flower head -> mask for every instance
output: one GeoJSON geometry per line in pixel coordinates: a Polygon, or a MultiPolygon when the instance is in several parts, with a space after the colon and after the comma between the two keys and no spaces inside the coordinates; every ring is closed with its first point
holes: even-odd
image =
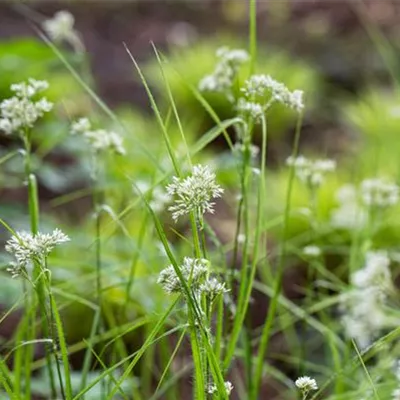
{"type": "Polygon", "coordinates": [[[205,212],[214,213],[214,203],[212,199],[221,197],[223,190],[215,181],[215,175],[208,166],[197,165],[193,167],[192,175],[189,176],[184,179],[173,177],[172,183],[167,186],[167,193],[171,196],[176,196],[175,204],[168,208],[172,213],[172,217],[176,222],[180,216],[188,214],[193,211],[200,214],[204,214],[205,212]]]}
{"type": "Polygon", "coordinates": [[[308,245],[303,248],[303,253],[305,256],[312,257],[319,257],[321,254],[321,248],[315,245],[308,245]]]}
{"type": "Polygon", "coordinates": [[[27,80],[29,81],[12,84],[10,88],[14,93],[13,97],[3,100],[0,104],[0,129],[4,131],[7,134],[17,133],[20,134],[24,134],[26,130],[32,128],[37,120],[52,109],[53,105],[45,97],[38,100],[34,99],[37,95],[48,88],[48,83],[45,81],[40,81],[30,78],[27,80]]]}
{"type": "Polygon", "coordinates": [[[336,162],[332,160],[327,159],[315,160],[315,161],[308,159],[303,156],[294,157],[290,156],[286,161],[287,165],[294,167],[297,178],[311,187],[318,187],[323,181],[326,173],[334,171],[336,167],[336,162]]]}
{"type": "Polygon", "coordinates": [[[116,133],[112,131],[107,131],[103,129],[92,130],[91,122],[86,118],[80,118],[71,125],[71,134],[76,135],[80,135],[84,137],[91,147],[95,152],[101,152],[109,150],[121,155],[125,154],[125,149],[123,145],[123,140],[121,136],[116,133]]]}
{"type": "MultiPolygon", "coordinates": [[[[224,383],[226,394],[229,396],[231,393],[234,387],[232,383],[229,381],[224,382],[224,383]]],[[[218,389],[216,385],[214,384],[210,384],[207,390],[208,394],[214,394],[218,392],[218,389]]]]}
{"type": "Polygon", "coordinates": [[[383,208],[395,205],[399,200],[399,187],[393,183],[380,179],[367,179],[361,182],[361,195],[363,203],[367,206],[371,206],[381,208],[383,208]]]}
{"type": "Polygon", "coordinates": [[[303,91],[299,90],[296,90],[292,92],[282,83],[274,79],[269,75],[264,75],[252,75],[245,83],[244,87],[241,89],[247,99],[254,102],[255,101],[260,104],[264,104],[267,109],[272,103],[277,102],[289,107],[297,111],[301,111],[304,107],[303,100],[303,91]]]}
{"type": "Polygon", "coordinates": [[[295,382],[296,387],[303,393],[303,396],[307,395],[307,393],[313,390],[318,390],[318,387],[315,379],[311,378],[307,376],[302,376],[304,377],[299,377],[295,382]]]}
{"type": "MultiPolygon", "coordinates": [[[[190,288],[197,289],[208,272],[209,262],[204,259],[198,259],[187,257],[185,257],[182,264],[179,267],[183,278],[190,288]]],[[[166,292],[170,294],[173,293],[182,292],[184,287],[173,266],[171,265],[161,271],[157,282],[161,285],[166,292]]]]}
{"type": "Polygon", "coordinates": [[[248,53],[246,51],[239,49],[232,50],[227,47],[222,47],[217,50],[216,55],[219,60],[212,74],[206,76],[199,82],[199,91],[208,91],[222,93],[231,101],[235,100],[234,99],[232,88],[239,69],[242,64],[248,61],[249,57],[248,53]]]}
{"type": "Polygon", "coordinates": [[[225,293],[229,291],[226,287],[224,283],[219,282],[216,278],[208,278],[205,282],[200,285],[199,290],[200,292],[205,294],[212,300],[213,300],[219,295],[225,293]]]}
{"type": "Polygon", "coordinates": [[[70,44],[77,50],[82,50],[83,46],[78,33],[74,28],[75,18],[70,12],[65,10],[61,10],[54,14],[53,18],[47,20],[43,22],[42,26],[47,35],[55,42],[59,43],[64,41],[70,44]]]}
{"type": "Polygon", "coordinates": [[[34,261],[44,262],[43,261],[57,245],[64,243],[70,240],[68,236],[64,234],[61,230],[57,228],[50,234],[40,232],[35,235],[24,231],[18,233],[6,242],[5,249],[6,251],[14,256],[15,261],[10,264],[9,272],[15,277],[20,275],[22,271],[27,269],[26,268],[34,261]]]}

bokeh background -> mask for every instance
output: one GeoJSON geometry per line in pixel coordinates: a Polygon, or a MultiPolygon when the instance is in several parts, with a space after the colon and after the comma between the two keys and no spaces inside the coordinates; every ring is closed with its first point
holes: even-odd
{"type": "MultiPolygon", "coordinates": [[[[70,121],[80,116],[95,115],[99,123],[116,129],[115,122],[102,112],[66,66],[39,36],[40,24],[59,10],[68,9],[75,17],[76,27],[86,48],[85,54],[78,57],[67,45],[59,46],[69,64],[127,126],[126,145],[133,156],[128,160],[117,160],[110,165],[106,190],[113,209],[122,210],[131,193],[129,180],[145,180],[153,167],[137,148],[137,141],[144,142],[155,157],[162,157],[162,141],[144,88],[123,45],[125,43],[143,70],[161,108],[167,111],[168,102],[151,43],[166,57],[165,70],[190,143],[194,143],[205,132],[213,127],[213,122],[182,80],[194,86],[214,67],[216,48],[225,45],[235,48],[248,47],[248,5],[245,0],[103,1],[34,2],[0,2],[0,99],[8,97],[10,83],[31,77],[50,80],[49,98],[58,103],[53,116],[45,118],[38,129],[35,149],[44,227],[52,227],[61,224],[78,239],[68,250],[74,257],[61,252],[55,259],[54,279],[67,283],[59,289],[59,296],[71,290],[93,295],[93,268],[88,250],[93,240],[82,233],[87,228],[92,230],[89,168],[82,147],[67,138],[70,121]],[[82,263],[67,262],[80,256],[82,263]]],[[[400,2],[395,0],[347,1],[262,0],[257,3],[258,59],[256,72],[270,74],[291,88],[305,90],[306,104],[301,140],[301,152],[305,154],[332,157],[341,165],[337,173],[322,190],[321,215],[326,217],[335,206],[335,191],[342,183],[378,174],[397,177],[400,170],[400,104],[398,90],[400,71],[400,2]]],[[[272,184],[270,205],[267,212],[275,216],[282,203],[286,173],[281,167],[290,153],[296,120],[290,113],[277,109],[269,122],[270,134],[268,162],[272,184]]],[[[21,183],[22,170],[19,160],[13,159],[0,165],[0,215],[17,229],[27,226],[26,189],[21,183]]],[[[119,307],[125,295],[118,285],[125,280],[133,243],[114,227],[108,232],[122,235],[109,243],[106,256],[110,280],[109,296],[110,310],[119,307]]],[[[141,281],[148,273],[146,265],[160,262],[149,245],[138,266],[138,283],[132,296],[135,308],[121,323],[163,307],[162,292],[149,299],[146,293],[154,282],[141,281]]],[[[91,323],[90,315],[82,304],[78,302],[67,307],[64,314],[69,340],[74,343],[86,335],[91,323]]],[[[235,185],[224,139],[216,139],[205,151],[203,157],[218,164],[222,181],[227,187],[235,185]]],[[[229,202],[218,204],[218,220],[213,226],[223,242],[231,242],[235,221],[229,202]]],[[[0,303],[4,311],[17,300],[20,288],[4,275],[0,279],[0,303]]],[[[301,274],[297,268],[289,268],[284,281],[285,293],[291,299],[301,298],[301,274]]],[[[205,95],[222,120],[235,114],[226,100],[217,96],[205,95]]],[[[252,304],[254,326],[263,323],[268,301],[262,295],[252,304]]],[[[18,311],[0,325],[0,334],[6,344],[20,317],[18,311]]],[[[0,140],[0,159],[19,147],[17,139],[1,135],[0,140]]],[[[123,221],[130,232],[139,232],[141,209],[136,209],[123,221]]],[[[389,227],[376,240],[395,247],[400,234],[389,227]]],[[[291,224],[292,236],[307,231],[307,224],[299,218],[291,224]]],[[[306,198],[305,192],[297,190],[294,203],[301,206],[306,198]]],[[[265,394],[279,393],[279,384],[274,382],[265,389],[265,394]]],[[[178,147],[179,137],[178,129],[172,125],[172,140],[178,147]]],[[[79,353],[71,358],[78,370],[83,357],[79,353]]],[[[285,345],[277,337],[275,350],[284,352],[285,345]]],[[[134,348],[146,333],[141,332],[138,338],[129,338],[134,348]]],[[[337,266],[338,254],[331,254],[327,261],[337,266]]],[[[328,239],[329,243],[349,240],[344,236],[328,239]]],[[[2,243],[7,239],[7,233],[1,230],[2,243]]],[[[285,370],[290,376],[291,370],[286,364],[285,370]]]]}

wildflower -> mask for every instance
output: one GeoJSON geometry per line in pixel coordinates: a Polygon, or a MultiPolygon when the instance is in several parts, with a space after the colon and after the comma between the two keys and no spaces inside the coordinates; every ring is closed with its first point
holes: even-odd
{"type": "Polygon", "coordinates": [[[259,122],[266,111],[262,105],[255,102],[250,102],[243,98],[240,98],[236,107],[239,113],[245,117],[251,117],[255,122],[259,122]]]}
{"type": "Polygon", "coordinates": [[[385,181],[381,179],[367,179],[361,182],[361,197],[363,202],[366,206],[370,206],[374,207],[383,208],[395,205],[399,200],[399,187],[393,183],[385,181]]]}
{"type": "Polygon", "coordinates": [[[352,185],[347,184],[338,189],[336,195],[339,205],[332,213],[331,218],[331,224],[334,228],[353,230],[358,230],[365,227],[367,220],[367,214],[363,207],[359,203],[358,198],[358,194],[355,187],[352,185]]]}
{"type": "Polygon", "coordinates": [[[351,281],[354,286],[361,288],[375,287],[385,291],[391,288],[392,281],[391,278],[391,273],[389,268],[390,260],[386,252],[382,251],[378,251],[374,252],[368,252],[366,256],[366,264],[363,269],[359,270],[352,274],[351,281]]]}
{"type": "Polygon", "coordinates": [[[310,391],[317,390],[318,390],[318,387],[315,379],[313,379],[307,376],[302,376],[304,377],[299,377],[295,382],[296,387],[300,390],[303,396],[303,399],[305,399],[307,395],[310,391]]]}
{"type": "Polygon", "coordinates": [[[305,256],[312,257],[319,257],[321,254],[321,250],[318,246],[312,245],[308,245],[310,246],[305,246],[303,249],[303,253],[305,256]]]}
{"type": "MultiPolygon", "coordinates": [[[[230,381],[226,381],[225,383],[224,381],[225,390],[227,395],[230,395],[234,387],[232,383],[230,381]]],[[[218,389],[216,385],[214,384],[210,384],[208,387],[208,391],[207,389],[208,394],[214,394],[218,392],[218,389]]]]}
{"type": "Polygon", "coordinates": [[[248,53],[244,50],[236,49],[232,50],[226,47],[223,47],[217,50],[216,55],[219,60],[212,74],[206,76],[199,82],[199,91],[208,91],[222,93],[227,97],[229,101],[233,102],[234,98],[232,88],[239,69],[242,64],[248,61],[249,57],[248,53]]]}
{"type": "Polygon", "coordinates": [[[387,295],[392,287],[391,274],[389,268],[390,260],[385,252],[369,252],[366,256],[366,262],[364,267],[352,274],[350,280],[355,288],[341,301],[341,307],[344,314],[342,321],[347,336],[355,339],[361,348],[367,347],[379,334],[386,327],[393,322],[385,311],[387,295]]]}
{"type": "Polygon", "coordinates": [[[290,156],[286,161],[286,165],[294,167],[296,175],[299,179],[301,181],[305,183],[311,187],[318,187],[323,182],[325,173],[334,171],[336,167],[336,162],[332,160],[328,159],[324,159],[318,160],[313,161],[308,159],[303,156],[294,157],[290,156]]]}
{"type": "Polygon", "coordinates": [[[91,129],[91,122],[86,118],[82,118],[71,124],[71,134],[74,135],[78,134],[84,137],[91,147],[95,152],[101,152],[109,150],[121,155],[125,154],[125,149],[123,145],[123,140],[121,136],[116,133],[112,131],[107,131],[102,129],[94,130],[91,129]]]}
{"type": "Polygon", "coordinates": [[[66,242],[70,240],[68,236],[63,233],[60,229],[55,229],[52,233],[48,234],[42,233],[38,233],[34,235],[25,231],[17,232],[15,236],[8,240],[5,246],[5,250],[9,253],[13,255],[16,261],[11,263],[8,270],[12,275],[12,277],[20,276],[23,271],[25,271],[29,264],[35,261],[43,262],[53,249],[58,245],[66,242]]]}
{"type": "Polygon", "coordinates": [[[192,175],[182,179],[177,177],[173,177],[173,182],[166,187],[167,193],[171,196],[176,196],[175,204],[168,208],[172,213],[172,217],[176,222],[180,216],[187,214],[193,211],[201,215],[206,212],[213,213],[215,204],[212,199],[221,197],[223,190],[215,181],[215,175],[208,166],[197,165],[193,167],[192,175]]]}
{"type": "Polygon", "coordinates": [[[229,291],[225,286],[225,283],[223,283],[219,282],[216,278],[208,278],[204,283],[200,285],[199,290],[202,293],[206,294],[211,300],[212,301],[219,295],[225,293],[229,291]]]}
{"type": "Polygon", "coordinates": [[[74,28],[75,18],[70,12],[65,10],[61,10],[54,14],[53,18],[47,20],[43,22],[42,26],[47,35],[55,42],[59,42],[59,43],[64,41],[70,44],[78,51],[82,51],[84,47],[79,37],[78,32],[74,28]]]}
{"type": "MultiPolygon", "coordinates": [[[[207,274],[209,262],[205,259],[198,259],[187,257],[185,257],[181,266],[179,266],[183,278],[190,288],[197,289],[207,274]]],[[[182,283],[173,266],[171,265],[161,271],[157,282],[161,285],[166,292],[170,294],[180,292],[182,292],[183,288],[182,283]]]]}
{"type": "Polygon", "coordinates": [[[277,81],[268,75],[252,75],[245,83],[244,87],[241,89],[247,98],[260,103],[265,105],[265,109],[275,102],[277,102],[287,106],[299,112],[304,108],[303,99],[303,92],[300,90],[296,90],[292,92],[282,83],[277,81]]]}
{"type": "Polygon", "coordinates": [[[4,131],[7,134],[17,133],[22,135],[29,129],[33,127],[36,121],[52,109],[53,105],[45,97],[38,100],[33,100],[37,95],[48,88],[48,83],[45,81],[40,81],[30,78],[29,78],[27,82],[12,84],[10,88],[14,93],[13,97],[3,100],[0,104],[0,129],[4,131]]]}

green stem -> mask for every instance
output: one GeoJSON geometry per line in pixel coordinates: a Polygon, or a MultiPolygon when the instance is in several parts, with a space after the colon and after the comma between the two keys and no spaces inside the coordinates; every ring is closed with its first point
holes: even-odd
{"type": "MultiPolygon", "coordinates": [[[[287,250],[287,239],[289,223],[291,197],[295,173],[293,165],[290,170],[289,179],[286,197],[282,235],[282,241],[278,263],[276,280],[275,281],[274,290],[268,311],[267,317],[263,329],[260,343],[258,351],[258,358],[255,381],[255,387],[259,388],[261,383],[264,358],[268,348],[269,340],[278,304],[278,301],[281,290],[284,266],[285,258],[287,250]]],[[[296,157],[298,152],[302,119],[302,115],[299,113],[295,134],[292,157],[296,157]]]]}

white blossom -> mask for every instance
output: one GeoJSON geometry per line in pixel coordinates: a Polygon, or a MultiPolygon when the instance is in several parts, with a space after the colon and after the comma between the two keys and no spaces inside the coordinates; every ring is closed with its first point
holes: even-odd
{"type": "MultiPolygon", "coordinates": [[[[232,383],[230,381],[226,381],[225,383],[224,381],[225,390],[227,395],[230,395],[234,387],[232,383]]],[[[216,385],[214,384],[210,384],[207,390],[208,394],[214,394],[218,392],[218,389],[216,385]]]]}
{"type": "Polygon", "coordinates": [[[15,261],[10,264],[9,272],[15,277],[19,276],[23,270],[24,270],[34,261],[43,262],[53,249],[58,245],[66,242],[70,240],[68,236],[64,234],[61,230],[57,228],[51,233],[38,233],[34,235],[26,231],[18,232],[8,240],[5,246],[5,250],[14,256],[15,261]]]}
{"type": "Polygon", "coordinates": [[[326,174],[335,170],[336,166],[336,162],[332,160],[328,159],[312,160],[308,159],[303,156],[294,157],[290,156],[286,161],[287,165],[294,167],[296,175],[300,181],[312,187],[318,187],[323,181],[326,174]]]}
{"type": "Polygon", "coordinates": [[[238,102],[236,107],[238,112],[245,117],[250,117],[256,122],[260,122],[263,115],[264,115],[265,111],[265,110],[261,104],[254,102],[248,101],[244,98],[240,98],[238,102]]]}
{"type": "Polygon", "coordinates": [[[299,112],[304,108],[303,99],[303,91],[299,90],[296,90],[292,92],[282,83],[274,79],[269,75],[252,75],[245,83],[244,87],[241,89],[247,98],[265,105],[267,107],[274,102],[277,102],[287,106],[299,112]]]}
{"type": "Polygon", "coordinates": [[[380,333],[386,327],[394,322],[387,314],[386,309],[386,302],[387,296],[392,287],[391,273],[389,267],[390,261],[386,253],[382,251],[380,252],[368,252],[366,256],[365,266],[351,275],[350,280],[354,288],[341,300],[341,309],[343,313],[342,322],[347,336],[355,339],[358,345],[362,348],[367,347],[380,333]]]}
{"type": "Polygon", "coordinates": [[[47,35],[55,42],[66,42],[73,46],[75,50],[82,51],[83,47],[84,47],[80,39],[78,32],[74,29],[75,19],[73,15],[69,11],[61,10],[54,14],[53,18],[45,20],[42,25],[43,28],[47,35]]]}
{"type": "Polygon", "coordinates": [[[307,376],[302,376],[304,377],[299,377],[295,382],[296,387],[304,394],[305,394],[313,390],[317,390],[318,388],[316,381],[316,380],[307,376]]]}
{"type": "MultiPolygon", "coordinates": [[[[209,268],[209,262],[205,259],[198,259],[187,257],[185,257],[182,264],[179,268],[185,281],[191,289],[197,289],[203,280],[207,273],[209,268]]],[[[172,265],[170,265],[162,270],[159,275],[158,282],[163,288],[169,294],[183,291],[183,286],[181,281],[172,265]]]]}
{"type": "Polygon", "coordinates": [[[199,290],[201,293],[205,294],[210,297],[211,300],[215,299],[218,295],[225,293],[229,291],[226,287],[224,283],[219,282],[216,278],[212,277],[214,278],[207,278],[205,282],[200,285],[199,290]]]}
{"type": "Polygon", "coordinates": [[[361,196],[363,203],[367,206],[371,206],[376,207],[383,208],[395,205],[399,200],[399,187],[391,182],[388,182],[382,179],[367,179],[361,182],[361,196]]]}
{"type": "Polygon", "coordinates": [[[92,128],[91,122],[86,118],[80,118],[80,119],[71,124],[71,135],[80,135],[88,142],[92,149],[96,152],[112,151],[116,153],[121,155],[125,154],[125,149],[123,145],[123,140],[121,136],[115,132],[102,129],[94,130],[90,129],[92,128]]]}
{"type": "Polygon", "coordinates": [[[206,75],[199,83],[199,91],[208,91],[222,93],[231,101],[235,100],[234,99],[232,88],[239,69],[242,64],[248,61],[249,57],[247,52],[243,50],[237,49],[232,50],[226,47],[223,47],[217,50],[216,55],[219,60],[215,67],[214,71],[210,75],[206,75]]]}
{"type": "Polygon", "coordinates": [[[2,130],[7,134],[17,133],[20,134],[25,134],[26,130],[31,129],[37,120],[52,109],[53,104],[45,98],[42,98],[37,100],[33,99],[40,93],[48,88],[48,83],[45,81],[40,81],[30,78],[29,78],[27,82],[23,82],[12,84],[10,88],[14,93],[13,97],[3,100],[0,104],[0,129],[2,130]]]}
{"type": "Polygon", "coordinates": [[[315,245],[308,245],[303,248],[303,251],[302,251],[305,256],[312,257],[319,257],[321,254],[321,248],[315,245]]]}
{"type": "Polygon", "coordinates": [[[215,181],[215,175],[208,166],[197,165],[193,167],[192,175],[191,175],[183,179],[173,176],[172,183],[167,186],[167,193],[171,196],[175,196],[176,197],[174,205],[170,206],[168,210],[172,212],[172,218],[176,221],[182,216],[188,214],[193,211],[203,215],[206,212],[213,213],[215,203],[211,200],[222,196],[223,190],[215,181]]]}

